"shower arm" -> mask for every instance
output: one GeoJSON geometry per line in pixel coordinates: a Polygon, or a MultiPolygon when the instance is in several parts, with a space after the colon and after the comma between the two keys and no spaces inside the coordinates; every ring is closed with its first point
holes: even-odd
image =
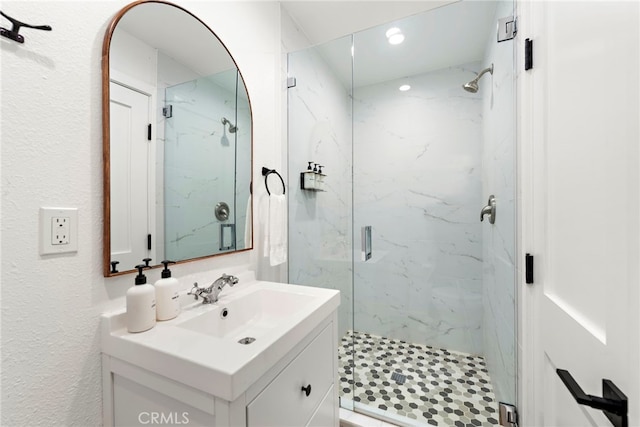
{"type": "Polygon", "coordinates": [[[475,81],[477,82],[482,76],[488,72],[491,74],[493,74],[493,64],[491,64],[491,66],[484,69],[478,74],[474,80],[475,81]]]}

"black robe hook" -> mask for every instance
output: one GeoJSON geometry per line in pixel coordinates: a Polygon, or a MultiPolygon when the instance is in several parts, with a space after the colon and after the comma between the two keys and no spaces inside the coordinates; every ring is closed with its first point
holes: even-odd
{"type": "Polygon", "coordinates": [[[9,30],[0,26],[0,35],[11,39],[20,43],[24,43],[25,38],[21,35],[19,33],[21,27],[36,29],[41,30],[50,31],[53,29],[47,25],[36,26],[24,23],[15,19],[10,17],[1,11],[0,10],[0,14],[7,19],[12,23],[12,28],[13,29],[9,30]]]}

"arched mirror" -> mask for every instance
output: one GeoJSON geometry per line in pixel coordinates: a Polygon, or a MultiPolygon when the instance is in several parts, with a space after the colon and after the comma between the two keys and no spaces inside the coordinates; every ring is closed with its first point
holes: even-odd
{"type": "Polygon", "coordinates": [[[104,242],[104,276],[110,276],[131,271],[146,258],[151,258],[151,265],[158,265],[165,259],[180,262],[245,250],[252,247],[251,219],[252,119],[249,98],[241,75],[232,56],[210,28],[194,15],[180,6],[160,1],[141,1],[125,6],[113,19],[104,38],[102,63],[103,71],[104,242]]]}

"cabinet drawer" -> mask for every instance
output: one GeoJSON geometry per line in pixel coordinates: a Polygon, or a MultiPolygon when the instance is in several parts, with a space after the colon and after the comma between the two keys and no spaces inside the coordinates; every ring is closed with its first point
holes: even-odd
{"type": "Polygon", "coordinates": [[[334,370],[333,361],[334,357],[333,353],[335,346],[333,342],[332,325],[330,324],[261,392],[247,407],[247,425],[253,427],[294,427],[305,426],[331,386],[337,374],[334,370]],[[301,388],[311,386],[309,397],[301,388]]]}
{"type": "Polygon", "coordinates": [[[338,427],[338,421],[337,417],[338,409],[338,403],[335,398],[336,395],[333,388],[336,385],[332,385],[318,408],[307,425],[305,427],[338,427]]]}

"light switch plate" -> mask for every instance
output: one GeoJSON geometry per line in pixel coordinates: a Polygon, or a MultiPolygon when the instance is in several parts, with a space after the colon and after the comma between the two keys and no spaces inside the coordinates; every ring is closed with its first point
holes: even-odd
{"type": "Polygon", "coordinates": [[[49,208],[41,207],[40,212],[40,255],[70,253],[78,251],[78,208],[49,208]]]}

